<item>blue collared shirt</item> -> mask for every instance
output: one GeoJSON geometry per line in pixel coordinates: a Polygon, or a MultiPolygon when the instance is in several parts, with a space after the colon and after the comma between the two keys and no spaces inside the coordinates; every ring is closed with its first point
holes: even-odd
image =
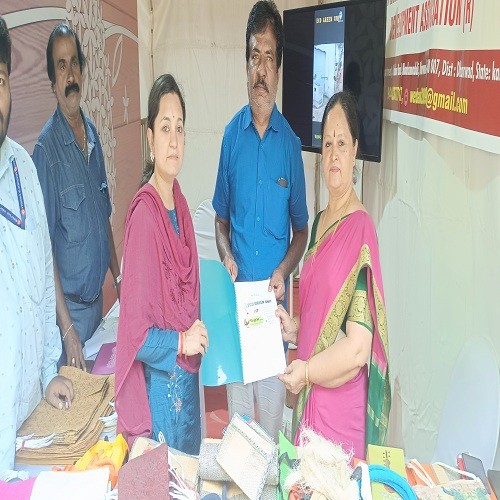
{"type": "Polygon", "coordinates": [[[305,192],[305,183],[300,141],[275,105],[262,141],[252,121],[251,107],[247,104],[238,112],[227,126],[223,138],[213,204],[215,211],[222,219],[230,221],[231,241],[232,252],[238,266],[238,281],[251,281],[267,279],[284,258],[289,247],[291,226],[296,230],[305,229],[308,219],[305,192]]]}
{"type": "Polygon", "coordinates": [[[79,296],[82,300],[91,302],[99,295],[110,262],[109,245],[108,222],[111,213],[111,206],[108,190],[103,153],[95,127],[89,119],[85,117],[87,136],[88,160],[76,141],[72,129],[58,106],[52,116],[43,127],[33,152],[33,158],[43,192],[51,241],[64,293],[79,296]]]}

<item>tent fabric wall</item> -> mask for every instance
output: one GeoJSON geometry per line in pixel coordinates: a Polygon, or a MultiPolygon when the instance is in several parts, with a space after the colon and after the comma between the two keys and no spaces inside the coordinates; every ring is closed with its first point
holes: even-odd
{"type": "MultiPolygon", "coordinates": [[[[395,407],[389,435],[393,443],[404,446],[407,456],[426,461],[432,457],[444,398],[454,363],[466,338],[479,333],[491,339],[500,358],[500,336],[496,330],[500,322],[497,287],[500,277],[498,249],[500,245],[500,201],[499,156],[384,120],[383,156],[381,164],[365,163],[363,171],[363,200],[374,219],[378,230],[389,325],[390,358],[395,407]]],[[[141,85],[149,78],[145,87],[141,87],[141,114],[145,117],[147,97],[153,78],[164,72],[172,72],[184,89],[187,111],[185,161],[180,180],[192,212],[203,199],[212,197],[224,127],[237,110],[247,102],[245,62],[245,26],[253,0],[213,0],[206,2],[191,0],[138,0],[139,24],[148,17],[152,22],[152,33],[146,25],[139,28],[140,46],[151,44],[152,60],[142,66],[141,85]]],[[[303,152],[306,174],[307,194],[311,218],[314,214],[316,196],[324,206],[325,193],[315,193],[317,156],[303,152]]],[[[280,10],[322,3],[309,1],[276,1],[280,10]]],[[[484,391],[487,404],[487,388],[477,388],[484,391]]]]}
{"type": "MultiPolygon", "coordinates": [[[[397,380],[401,391],[393,396],[401,407],[401,421],[392,423],[402,429],[402,441],[408,456],[427,460],[432,457],[444,399],[454,364],[465,341],[477,334],[491,339],[496,355],[500,359],[500,336],[497,330],[500,320],[498,301],[500,225],[500,177],[499,156],[410,128],[385,122],[382,164],[365,164],[364,175],[365,205],[376,220],[381,251],[390,338],[390,354],[392,378],[397,380]]],[[[484,404],[488,405],[488,387],[476,388],[484,393],[484,404]]],[[[478,408],[478,419],[482,411],[478,408]]]]}
{"type": "MultiPolygon", "coordinates": [[[[184,166],[178,177],[192,212],[206,198],[212,198],[217,171],[220,148],[224,128],[235,113],[248,102],[246,83],[245,38],[246,24],[253,1],[212,0],[208,2],[192,0],[181,1],[171,0],[138,0],[140,23],[149,16],[153,21],[152,32],[144,28],[144,39],[140,39],[140,47],[152,42],[152,71],[149,85],[141,89],[143,106],[141,110],[143,118],[147,116],[147,96],[154,78],[163,73],[172,73],[180,85],[186,101],[186,142],[184,166]]],[[[306,175],[310,176],[308,199],[314,200],[314,155],[307,154],[303,156],[306,164],[306,175]]],[[[312,4],[316,2],[282,1],[277,3],[280,10],[312,4]]],[[[279,94],[277,102],[282,102],[279,94]]]]}

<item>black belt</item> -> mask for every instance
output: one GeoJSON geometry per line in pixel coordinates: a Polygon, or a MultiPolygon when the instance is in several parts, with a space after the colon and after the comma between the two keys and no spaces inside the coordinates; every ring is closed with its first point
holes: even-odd
{"type": "Polygon", "coordinates": [[[64,294],[65,298],[71,301],[72,302],[85,305],[92,305],[98,299],[100,294],[97,295],[93,300],[89,301],[85,300],[80,296],[72,294],[64,294]]]}

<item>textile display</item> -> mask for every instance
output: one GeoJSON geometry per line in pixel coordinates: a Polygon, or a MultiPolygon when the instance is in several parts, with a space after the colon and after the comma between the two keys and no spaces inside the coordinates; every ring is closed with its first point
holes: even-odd
{"type": "Polygon", "coordinates": [[[275,443],[255,421],[241,417],[238,413],[235,413],[228,426],[222,439],[220,449],[216,457],[217,461],[232,479],[251,500],[256,500],[260,498],[272,463],[276,463],[278,449],[275,443]]]}
{"type": "Polygon", "coordinates": [[[72,381],[75,395],[70,408],[66,410],[60,410],[50,405],[44,398],[18,431],[18,439],[25,440],[51,437],[51,444],[43,448],[33,449],[22,446],[16,454],[17,463],[45,465],[57,465],[72,464],[81,457],[90,447],[96,443],[105,425],[99,418],[113,414],[113,409],[110,404],[114,394],[114,376],[99,376],[90,374],[74,367],[62,366],[59,373],[72,381]]]}
{"type": "Polygon", "coordinates": [[[118,483],[119,498],[122,500],[144,498],[148,498],[160,500],[170,500],[169,487],[169,479],[168,446],[164,443],[155,448],[130,460],[119,470],[118,483]]]}
{"type": "MultiPolygon", "coordinates": [[[[202,442],[199,457],[199,473],[200,479],[210,481],[221,481],[230,482],[233,480],[220,465],[216,459],[221,447],[221,440],[217,439],[205,438],[202,442]]],[[[268,474],[265,479],[265,485],[275,486],[279,483],[278,470],[278,459],[277,454],[273,455],[268,474]]]]}
{"type": "MultiPolygon", "coordinates": [[[[204,495],[212,493],[219,495],[222,498],[227,498],[227,500],[248,500],[249,497],[233,482],[228,483],[220,481],[213,481],[201,480],[200,485],[200,495],[202,499],[204,495]]],[[[276,500],[276,487],[268,485],[265,485],[259,498],[259,500],[276,500]]]]}
{"type": "Polygon", "coordinates": [[[417,477],[419,484],[412,486],[419,500],[450,500],[454,499],[483,500],[489,500],[490,496],[479,478],[470,472],[462,471],[440,462],[432,463],[429,467],[425,468],[416,460],[410,460],[406,467],[417,477]],[[468,479],[462,479],[463,475],[468,479]]]}

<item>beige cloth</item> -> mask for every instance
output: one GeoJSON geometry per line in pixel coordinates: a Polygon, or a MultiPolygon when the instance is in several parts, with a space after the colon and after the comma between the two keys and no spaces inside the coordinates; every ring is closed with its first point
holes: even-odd
{"type": "Polygon", "coordinates": [[[17,463],[52,465],[72,464],[77,460],[92,446],[96,443],[104,427],[104,423],[99,420],[100,417],[110,415],[114,410],[109,404],[114,396],[114,375],[104,376],[93,375],[72,367],[62,366],[59,373],[73,381],[74,397],[71,407],[67,410],[61,410],[53,407],[43,398],[39,404],[17,432],[18,436],[25,436],[33,434],[33,439],[49,436],[52,432],[56,434],[52,444],[48,447],[36,449],[22,448],[16,454],[17,463]]]}

